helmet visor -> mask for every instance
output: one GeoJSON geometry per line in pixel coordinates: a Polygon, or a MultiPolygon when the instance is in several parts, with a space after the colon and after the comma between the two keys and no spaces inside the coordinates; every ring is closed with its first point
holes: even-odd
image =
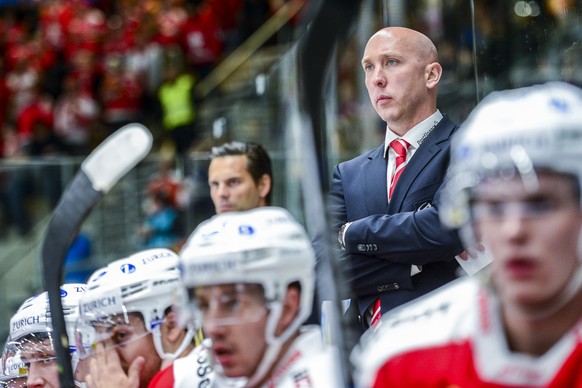
{"type": "Polygon", "coordinates": [[[128,313],[109,315],[89,320],[81,318],[77,322],[75,333],[75,339],[80,358],[82,359],[95,354],[98,344],[102,345],[102,349],[105,350],[127,345],[143,338],[151,333],[145,329],[143,314],[135,312],[128,313]]]}
{"type": "Polygon", "coordinates": [[[26,387],[26,383],[28,370],[21,359],[19,347],[13,342],[7,341],[4,348],[1,361],[0,387],[26,387]]]}
{"type": "Polygon", "coordinates": [[[0,377],[0,387],[3,388],[23,388],[27,387],[27,380],[26,371],[23,376],[17,377],[0,377]]]}
{"type": "Polygon", "coordinates": [[[50,368],[57,368],[57,357],[54,349],[53,342],[52,333],[48,331],[46,332],[41,332],[31,333],[16,340],[10,342],[18,351],[20,355],[20,360],[23,366],[27,369],[33,364],[38,365],[41,369],[50,368]]]}
{"type": "Polygon", "coordinates": [[[197,324],[206,325],[232,325],[255,322],[258,321],[267,314],[269,310],[264,295],[264,289],[260,284],[252,283],[229,283],[231,284],[213,285],[196,287],[188,290],[191,312],[197,324]]]}

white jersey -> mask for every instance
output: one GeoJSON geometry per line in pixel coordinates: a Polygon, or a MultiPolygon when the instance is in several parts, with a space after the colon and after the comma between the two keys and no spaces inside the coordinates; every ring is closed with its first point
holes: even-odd
{"type": "Polygon", "coordinates": [[[304,326],[301,330],[299,337],[297,337],[282,359],[274,369],[269,379],[263,386],[263,388],[289,388],[308,387],[319,388],[340,387],[342,381],[338,362],[339,358],[335,348],[323,344],[322,332],[319,326],[304,326]]]}
{"type": "Polygon", "coordinates": [[[446,386],[471,387],[582,387],[582,375],[579,370],[582,360],[582,319],[540,358],[512,352],[508,347],[499,312],[499,299],[475,278],[466,276],[426,296],[383,315],[382,324],[376,333],[366,333],[362,339],[361,346],[352,353],[352,360],[356,368],[356,381],[358,387],[442,387],[446,386]]]}
{"type": "MultiPolygon", "coordinates": [[[[296,388],[300,387],[321,388],[337,387],[341,386],[341,373],[338,367],[338,355],[334,348],[323,345],[322,332],[318,326],[305,326],[300,329],[300,333],[279,363],[275,367],[270,377],[262,387],[267,388],[296,388]]],[[[205,388],[244,387],[247,379],[228,379],[217,373],[211,363],[210,341],[207,339],[186,357],[176,360],[173,365],[174,388],[187,388],[196,387],[205,388]]]]}

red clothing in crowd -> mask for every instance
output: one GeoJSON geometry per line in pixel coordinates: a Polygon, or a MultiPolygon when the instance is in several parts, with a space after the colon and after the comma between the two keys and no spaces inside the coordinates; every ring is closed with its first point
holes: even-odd
{"type": "Polygon", "coordinates": [[[189,64],[195,68],[200,66],[215,65],[221,57],[223,50],[223,42],[220,35],[221,33],[220,23],[212,9],[207,6],[192,14],[185,23],[182,29],[182,46],[189,64]]]}

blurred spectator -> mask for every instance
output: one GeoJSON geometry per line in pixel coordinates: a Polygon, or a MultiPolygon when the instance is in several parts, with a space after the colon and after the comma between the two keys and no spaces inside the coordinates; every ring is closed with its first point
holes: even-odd
{"type": "Polygon", "coordinates": [[[166,149],[161,149],[157,172],[149,178],[146,188],[146,197],[143,204],[143,208],[146,215],[145,220],[139,231],[139,237],[138,248],[164,247],[177,250],[182,243],[185,232],[185,215],[190,203],[191,195],[191,185],[188,180],[183,179],[175,169],[174,154],[166,149]]]}
{"type": "Polygon", "coordinates": [[[195,125],[195,118],[194,93],[195,77],[183,68],[183,66],[174,62],[170,62],[166,68],[165,79],[158,92],[158,98],[162,111],[162,125],[165,133],[162,137],[163,142],[170,142],[178,154],[183,155],[190,147],[194,146],[195,140],[198,140],[195,125]]]}
{"type": "Polygon", "coordinates": [[[68,24],[65,45],[65,53],[68,58],[72,58],[77,51],[81,50],[85,50],[99,55],[102,43],[107,33],[106,19],[104,13],[99,9],[95,7],[90,7],[89,2],[81,1],[74,1],[70,3],[73,8],[73,17],[68,24]]]}
{"type": "Polygon", "coordinates": [[[86,283],[89,277],[97,268],[91,261],[92,249],[91,241],[89,235],[84,232],[80,232],[75,238],[68,249],[66,258],[65,259],[65,266],[64,270],[65,274],[64,283],[86,283]]]}
{"type": "Polygon", "coordinates": [[[54,119],[55,133],[61,137],[73,155],[83,155],[88,153],[91,148],[91,141],[97,126],[99,107],[95,98],[91,95],[89,90],[82,89],[75,79],[71,77],[66,77],[64,84],[64,93],[56,100],[54,111],[54,119]]]}
{"type": "Polygon", "coordinates": [[[41,34],[47,42],[54,50],[59,51],[63,50],[68,36],[67,31],[70,23],[74,16],[73,6],[70,1],[62,0],[43,0],[42,4],[39,8],[39,27],[41,34]]]}
{"type": "Polygon", "coordinates": [[[102,103],[102,117],[107,129],[107,134],[111,134],[120,127],[131,122],[139,121],[143,118],[141,110],[143,93],[143,88],[134,74],[126,71],[122,56],[112,56],[108,58],[106,65],[100,92],[100,96],[102,103]]]}
{"type": "Polygon", "coordinates": [[[41,123],[52,130],[54,121],[53,110],[53,100],[48,94],[42,93],[37,83],[27,93],[28,95],[26,104],[21,107],[16,118],[16,126],[18,135],[23,143],[28,143],[33,138],[33,128],[37,123],[41,123]]]}
{"type": "Polygon", "coordinates": [[[169,194],[162,189],[148,191],[148,196],[145,220],[139,230],[139,235],[140,239],[137,249],[162,248],[166,248],[178,250],[181,238],[179,214],[175,207],[171,205],[169,194]]]}
{"type": "Polygon", "coordinates": [[[188,16],[184,6],[184,0],[161,0],[161,7],[156,16],[157,34],[153,37],[154,41],[166,47],[172,48],[179,45],[179,34],[188,16]]]}
{"type": "Polygon", "coordinates": [[[14,68],[6,74],[6,84],[9,94],[10,102],[9,104],[10,108],[9,113],[13,113],[11,118],[15,119],[27,105],[31,103],[34,97],[35,89],[38,85],[39,81],[39,73],[26,58],[18,58],[14,64],[14,68]]]}
{"type": "Polygon", "coordinates": [[[190,190],[188,184],[179,176],[174,168],[174,162],[172,156],[166,156],[162,155],[158,163],[158,171],[148,182],[146,190],[150,193],[161,191],[166,194],[169,204],[180,210],[184,210],[187,208],[190,198],[190,190]]]}
{"type": "MultiPolygon", "coordinates": [[[[98,96],[100,80],[102,76],[102,70],[98,67],[96,59],[96,53],[94,53],[89,50],[83,50],[83,49],[75,52],[71,58],[68,67],[68,76],[74,79],[79,86],[79,88],[85,92],[87,92],[94,96],[98,96]]],[[[64,77],[63,80],[67,78],[64,77]]]]}
{"type": "Polygon", "coordinates": [[[216,14],[207,2],[195,1],[195,5],[189,7],[188,18],[182,29],[182,47],[184,51],[187,63],[199,78],[205,78],[222,57],[224,46],[221,34],[220,22],[217,18],[216,14]]]}

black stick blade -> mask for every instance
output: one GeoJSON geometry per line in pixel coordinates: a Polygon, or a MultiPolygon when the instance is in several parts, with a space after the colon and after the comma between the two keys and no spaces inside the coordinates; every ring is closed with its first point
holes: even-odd
{"type": "Polygon", "coordinates": [[[41,256],[45,288],[48,292],[55,351],[58,361],[59,382],[62,388],[74,387],[74,381],[69,346],[62,306],[60,291],[63,276],[63,266],[67,251],[86,217],[107,191],[123,176],[148,154],[152,144],[152,135],[142,124],[128,124],[110,136],[85,159],[79,171],[65,190],[53,213],[51,220],[47,228],[41,251],[41,256]]]}

